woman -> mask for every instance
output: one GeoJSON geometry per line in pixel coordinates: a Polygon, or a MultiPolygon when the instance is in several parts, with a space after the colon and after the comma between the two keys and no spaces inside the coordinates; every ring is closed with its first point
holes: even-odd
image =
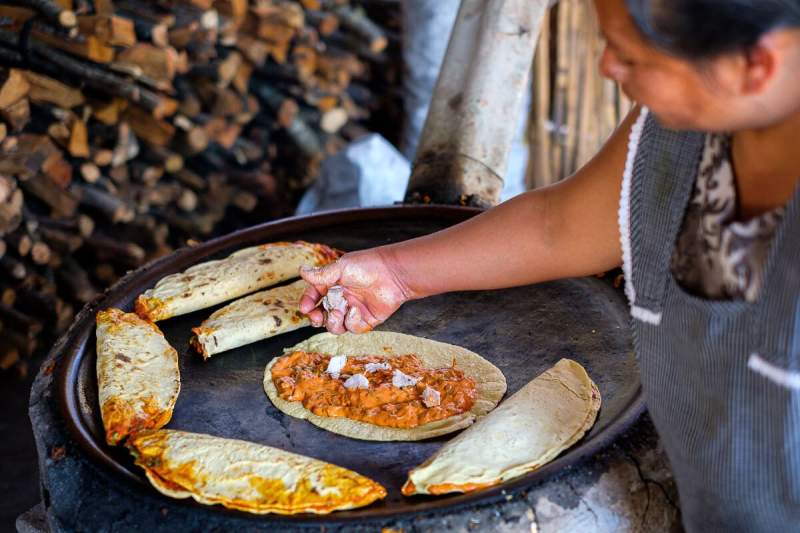
{"type": "Polygon", "coordinates": [[[390,246],[348,254],[331,266],[301,273],[311,285],[301,301],[301,310],[334,333],[366,331],[387,319],[403,302],[449,291],[491,289],[596,273],[623,265],[632,313],[634,337],[649,409],[671,461],[680,494],[684,524],[691,531],[787,531],[800,529],[800,191],[800,0],[596,0],[596,7],[607,44],[600,64],[604,75],[618,82],[641,107],[634,110],[593,160],[568,180],[516,198],[462,224],[433,235],[390,246]],[[315,306],[331,286],[343,286],[348,308],[329,312],[315,306]]]}

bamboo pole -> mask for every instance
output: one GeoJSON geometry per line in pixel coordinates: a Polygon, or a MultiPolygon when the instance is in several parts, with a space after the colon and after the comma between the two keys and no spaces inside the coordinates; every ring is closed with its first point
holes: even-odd
{"type": "MultiPolygon", "coordinates": [[[[583,89],[580,106],[579,133],[578,148],[575,163],[576,167],[581,167],[591,158],[598,142],[597,138],[597,122],[595,112],[598,102],[598,89],[601,82],[598,76],[592,75],[594,67],[596,68],[598,39],[594,30],[587,35],[587,41],[583,51],[583,62],[581,66],[583,70],[583,89]]],[[[595,30],[591,16],[585,16],[583,26],[595,30]]]]}
{"type": "Polygon", "coordinates": [[[566,0],[569,5],[567,39],[568,49],[564,55],[568,58],[566,104],[565,117],[566,127],[561,165],[563,175],[570,175],[575,171],[578,136],[579,100],[579,90],[586,87],[581,83],[582,63],[580,54],[583,42],[580,32],[580,28],[583,18],[584,3],[580,0],[566,0]]]}
{"type": "Polygon", "coordinates": [[[532,135],[531,152],[534,156],[529,164],[528,180],[527,184],[529,188],[534,188],[548,185],[553,182],[552,166],[550,161],[551,149],[551,133],[548,128],[550,121],[551,80],[550,75],[551,66],[550,37],[551,11],[547,12],[543,20],[540,44],[537,48],[534,64],[535,83],[533,84],[532,107],[532,120],[528,123],[532,135]]]}
{"type": "Polygon", "coordinates": [[[562,132],[565,119],[566,96],[568,80],[568,70],[567,57],[568,39],[567,35],[568,29],[570,3],[566,1],[559,4],[556,9],[557,18],[556,49],[553,101],[552,123],[553,133],[553,152],[551,158],[552,174],[560,179],[563,175],[563,157],[564,144],[562,136],[562,132]]]}

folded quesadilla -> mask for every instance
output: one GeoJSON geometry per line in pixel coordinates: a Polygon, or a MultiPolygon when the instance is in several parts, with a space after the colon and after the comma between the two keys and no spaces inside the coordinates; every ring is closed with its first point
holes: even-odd
{"type": "Polygon", "coordinates": [[[402,490],[404,495],[423,494],[442,494],[452,492],[467,492],[495,485],[537,469],[577,442],[594,424],[601,402],[600,393],[581,365],[569,359],[562,359],[554,366],[531,381],[492,412],[445,445],[420,466],[411,470],[402,490]]]}
{"type": "Polygon", "coordinates": [[[156,285],[139,296],[136,302],[136,311],[139,315],[152,321],[158,321],[209,307],[299,276],[299,267],[304,266],[322,266],[337,259],[341,253],[324,245],[298,241],[271,243],[242,249],[221,260],[216,260],[198,264],[181,273],[172,274],[160,280],[156,285]]]}
{"type": "Polygon", "coordinates": [[[299,311],[299,302],[307,285],[302,279],[291,284],[255,293],[235,301],[215,312],[198,327],[192,329],[196,336],[191,340],[192,344],[205,359],[215,354],[310,325],[308,318],[299,311]]]}
{"type": "Polygon", "coordinates": [[[319,334],[285,351],[283,356],[274,358],[266,367],[264,381],[265,392],[279,410],[333,432],[358,439],[386,441],[409,441],[425,439],[463,429],[493,409],[505,393],[506,381],[500,370],[477,354],[460,347],[409,335],[389,332],[370,332],[359,335],[347,334],[337,336],[327,333],[319,334]]]}
{"type": "Polygon", "coordinates": [[[97,313],[96,320],[97,354],[96,366],[99,401],[107,442],[113,446],[128,436],[142,430],[162,427],[169,421],[180,389],[180,380],[177,351],[170,346],[157,326],[132,313],[126,313],[118,309],[110,308],[97,313]]]}
{"type": "Polygon", "coordinates": [[[281,514],[312,513],[323,514],[338,510],[362,507],[386,496],[386,491],[381,485],[357,473],[322,461],[254,443],[174,430],[158,430],[137,435],[129,440],[127,444],[137,464],[143,468],[150,482],[159,492],[174,498],[192,498],[203,504],[220,504],[226,507],[256,514],[276,513],[281,514]]]}

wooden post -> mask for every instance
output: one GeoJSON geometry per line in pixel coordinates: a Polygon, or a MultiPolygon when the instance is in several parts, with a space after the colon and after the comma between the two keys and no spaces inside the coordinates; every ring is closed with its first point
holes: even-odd
{"type": "Polygon", "coordinates": [[[406,195],[406,202],[458,204],[488,207],[499,202],[507,160],[513,139],[542,20],[549,5],[548,0],[463,0],[461,4],[429,110],[406,195]]]}

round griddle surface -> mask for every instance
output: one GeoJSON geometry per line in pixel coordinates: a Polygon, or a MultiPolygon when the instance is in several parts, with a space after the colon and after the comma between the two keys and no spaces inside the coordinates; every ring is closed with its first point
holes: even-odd
{"type": "MultiPolygon", "coordinates": [[[[637,417],[643,408],[640,380],[630,338],[627,306],[619,292],[600,279],[586,277],[506,290],[448,294],[406,304],[379,329],[402,332],[460,345],[480,354],[501,369],[509,383],[506,398],[564,356],[581,362],[598,386],[604,401],[596,424],[585,438],[540,470],[489,490],[464,495],[404,498],[399,492],[409,470],[426,459],[455,434],[420,442],[373,442],[354,440],[325,431],[309,423],[281,413],[269,401],[262,388],[264,366],[284,349],[322,330],[306,328],[216,355],[206,362],[188,346],[191,330],[222,305],[158,323],[179,354],[182,387],[171,423],[166,427],[256,442],[324,460],[356,471],[381,483],[388,491],[387,499],[364,508],[325,516],[301,515],[290,517],[252,515],[253,520],[328,522],[405,514],[492,500],[526,488],[608,444],[637,417]]],[[[394,242],[433,232],[473,216],[478,210],[451,207],[397,207],[346,211],[284,220],[244,230],[170,255],[127,276],[94,305],[95,311],[112,305],[130,311],[136,296],[167,274],[179,272],[198,262],[223,257],[239,248],[270,241],[299,239],[320,242],[348,251],[394,242]]],[[[82,449],[110,473],[154,492],[125,449],[109,447],[104,442],[97,397],[94,313],[88,313],[72,328],[59,364],[58,389],[60,406],[69,429],[82,449]]],[[[206,510],[235,513],[216,506],[206,510]]]]}

